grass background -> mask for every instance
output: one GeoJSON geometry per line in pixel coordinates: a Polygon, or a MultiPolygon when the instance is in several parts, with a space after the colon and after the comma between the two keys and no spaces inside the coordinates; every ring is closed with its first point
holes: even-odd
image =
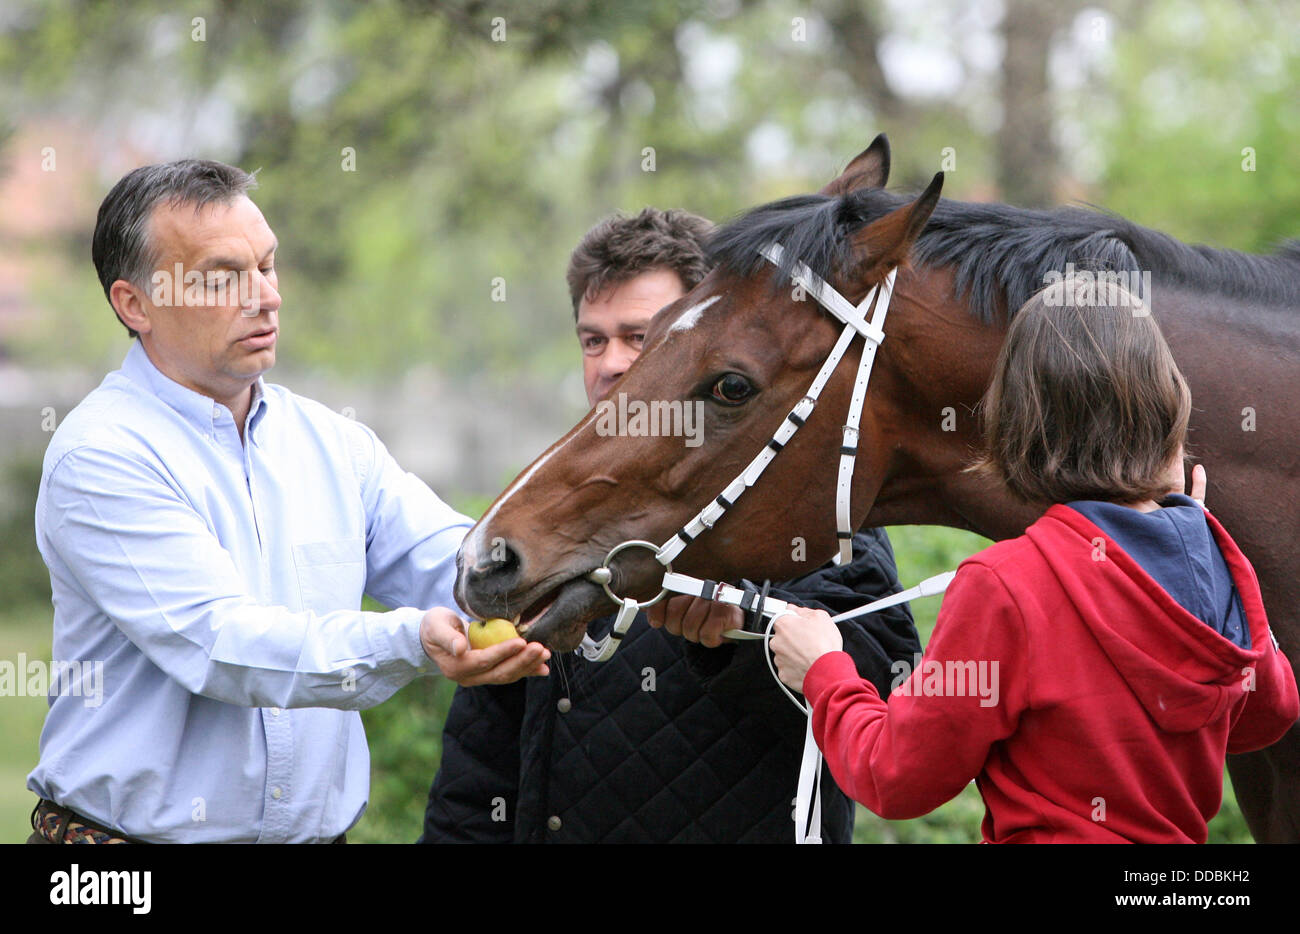
{"type": "MultiPolygon", "coordinates": [[[[363,712],[372,758],[370,804],[361,822],[348,834],[351,842],[413,842],[421,832],[426,796],[441,757],[441,730],[454,686],[443,678],[414,681],[383,705],[363,712]]],[[[30,831],[29,816],[35,799],[25,788],[26,776],[37,761],[39,736],[46,708],[45,698],[0,697],[0,842],[22,842],[30,831]]],[[[960,795],[930,814],[912,821],[886,821],[859,807],[855,843],[973,843],[979,840],[984,807],[976,788],[971,784],[960,795]]],[[[973,534],[939,527],[898,527],[889,529],[904,586],[954,567],[965,557],[986,546],[987,541],[973,534]]],[[[21,651],[30,657],[49,658],[52,610],[38,604],[0,612],[0,659],[15,660],[21,651]]],[[[1247,842],[1251,839],[1227,779],[1221,812],[1209,823],[1210,842],[1247,842]]],[[[941,600],[930,597],[911,604],[924,643],[928,642],[941,600]]]]}

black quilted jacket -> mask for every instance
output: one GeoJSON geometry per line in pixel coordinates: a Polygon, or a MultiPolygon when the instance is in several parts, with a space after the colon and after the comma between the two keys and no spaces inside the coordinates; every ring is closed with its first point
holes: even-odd
{"type": "MultiPolygon", "coordinates": [[[[553,655],[548,678],[530,678],[510,685],[458,688],[445,725],[441,767],[431,787],[421,842],[794,842],[793,802],[807,720],[777,688],[767,668],[761,643],[749,642],[708,649],[649,627],[642,613],[611,660],[594,664],[572,653],[553,655]]],[[[854,562],[842,568],[828,564],[809,576],[772,587],[772,596],[838,613],[900,589],[892,551],[883,530],[868,530],[854,537],[854,562]]],[[[842,625],[846,647],[861,673],[886,695],[893,677],[889,664],[921,652],[911,613],[904,605],[842,625]]],[[[854,807],[823,769],[823,839],[827,842],[850,842],[854,807]]],[[[590,627],[596,638],[612,617],[590,627]]]]}

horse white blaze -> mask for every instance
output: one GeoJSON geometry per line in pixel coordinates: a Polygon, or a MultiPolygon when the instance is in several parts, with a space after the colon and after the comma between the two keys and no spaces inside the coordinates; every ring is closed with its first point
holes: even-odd
{"type": "Polygon", "coordinates": [[[715,295],[690,307],[679,316],[668,329],[669,334],[678,331],[691,329],[697,324],[702,313],[720,299],[722,295],[715,295]]]}
{"type": "MultiPolygon", "coordinates": [[[[524,486],[543,465],[570,440],[594,421],[596,412],[594,408],[568,439],[559,443],[540,458],[506,490],[477,524],[472,534],[466,538],[462,545],[465,567],[472,567],[478,565],[483,547],[484,529],[504,503],[524,486]]],[[[683,312],[669,328],[667,333],[691,329],[697,324],[702,313],[719,300],[722,295],[715,295],[700,301],[683,312]]]]}
{"type": "Polygon", "coordinates": [[[532,464],[530,468],[510,486],[479,521],[461,546],[464,557],[464,567],[468,569],[478,565],[480,561],[480,554],[484,551],[483,542],[484,531],[501,506],[512,496],[527,484],[534,474],[557,452],[589,425],[594,423],[595,411],[594,408],[569,437],[559,442],[532,464]]]}

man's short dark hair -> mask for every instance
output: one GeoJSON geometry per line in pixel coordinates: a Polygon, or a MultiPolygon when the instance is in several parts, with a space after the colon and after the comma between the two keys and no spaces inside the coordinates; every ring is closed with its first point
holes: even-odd
{"type": "MultiPolygon", "coordinates": [[[[196,210],[213,203],[227,204],[257,185],[254,176],[238,168],[210,160],[187,159],[168,163],[144,166],[131,171],[112,188],[100,206],[92,244],[92,258],[107,298],[114,282],[121,278],[147,291],[158,258],[156,248],[149,239],[149,220],[155,207],[164,201],[171,205],[192,204],[196,210]]],[[[126,327],[131,337],[138,337],[136,331],[126,327]]]]}
{"type": "Polygon", "coordinates": [[[1013,318],[982,404],[985,451],[970,470],[1004,482],[1017,497],[1028,502],[1051,503],[1091,500],[1125,503],[1162,498],[1168,487],[1166,469],[1186,439],[1191,407],[1190,391],[1154,318],[1124,288],[1111,284],[1109,300],[1097,298],[1107,289],[1067,275],[1060,290],[1045,289],[1031,297],[1013,318]]]}
{"type": "Polygon", "coordinates": [[[582,298],[593,299],[610,287],[657,269],[669,269],[676,273],[687,291],[693,289],[710,270],[703,244],[714,228],[710,221],[685,211],[646,208],[634,217],[617,214],[598,223],[583,238],[571,255],[566,278],[569,286],[575,318],[582,298]]]}

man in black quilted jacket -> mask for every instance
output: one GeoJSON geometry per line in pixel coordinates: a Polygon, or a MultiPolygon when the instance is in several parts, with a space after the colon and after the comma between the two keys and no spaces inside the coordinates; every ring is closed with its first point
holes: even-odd
{"type": "MultiPolygon", "coordinates": [[[[593,663],[574,653],[553,655],[549,677],[457,690],[445,725],[441,767],[431,787],[421,842],[794,842],[793,806],[806,722],[770,677],[761,642],[723,642],[720,632],[743,624],[740,609],[681,596],[653,609],[653,624],[641,613],[609,662],[593,663]]],[[[647,209],[635,217],[613,216],[591,229],[571,256],[568,274],[589,400],[594,406],[639,354],[644,333],[653,314],[694,287],[709,270],[704,246],[710,222],[685,212],[647,209]]],[[[838,613],[900,589],[891,546],[883,530],[867,530],[854,536],[854,561],[840,568],[829,564],[800,579],[772,585],[772,597],[838,613]]],[[[892,661],[912,662],[921,645],[906,604],[843,625],[845,645],[861,672],[886,696],[893,680],[892,661]]],[[[854,807],[823,770],[823,840],[850,842],[854,807]]],[[[597,640],[612,623],[612,615],[589,627],[597,640]]]]}

